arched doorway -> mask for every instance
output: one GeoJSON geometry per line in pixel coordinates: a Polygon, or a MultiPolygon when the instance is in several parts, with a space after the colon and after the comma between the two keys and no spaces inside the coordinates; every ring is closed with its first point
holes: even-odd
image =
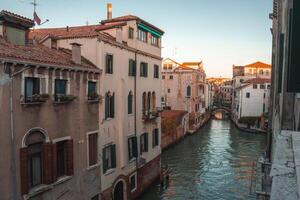
{"type": "Polygon", "coordinates": [[[123,181],[119,181],[116,185],[114,189],[113,198],[113,200],[125,200],[124,195],[124,185],[123,181]]]}

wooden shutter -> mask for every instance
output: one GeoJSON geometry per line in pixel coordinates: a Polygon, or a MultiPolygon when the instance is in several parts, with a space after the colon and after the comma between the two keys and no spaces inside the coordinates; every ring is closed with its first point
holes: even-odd
{"type": "Polygon", "coordinates": [[[114,94],[109,98],[111,98],[110,105],[111,106],[110,113],[111,111],[110,117],[113,118],[114,118],[114,114],[115,110],[114,108],[115,104],[115,99],[114,101],[115,97],[115,94],[114,94]]]}
{"type": "Polygon", "coordinates": [[[137,138],[136,135],[133,139],[133,146],[132,144],[133,152],[133,156],[136,157],[138,156],[137,142],[137,138]]]}
{"type": "Polygon", "coordinates": [[[67,152],[66,150],[67,155],[66,166],[66,175],[70,175],[69,176],[74,174],[73,158],[73,139],[71,139],[66,142],[66,148],[67,152]]]}
{"type": "Polygon", "coordinates": [[[145,63],[145,74],[144,72],[146,78],[148,75],[148,63],[145,63]]]}
{"type": "Polygon", "coordinates": [[[148,133],[145,133],[145,141],[144,139],[145,143],[145,152],[148,152],[148,133]]]}
{"type": "Polygon", "coordinates": [[[54,183],[57,179],[57,147],[56,143],[52,145],[52,157],[53,155],[52,159],[53,157],[52,162],[52,180],[54,183]]]}
{"type": "Polygon", "coordinates": [[[89,146],[89,166],[91,166],[97,164],[97,134],[91,134],[88,136],[89,146]]]}
{"type": "Polygon", "coordinates": [[[28,183],[28,153],[27,148],[21,148],[20,151],[20,170],[21,188],[21,194],[23,195],[28,193],[28,188],[29,190],[28,183]]]}
{"type": "Polygon", "coordinates": [[[111,156],[112,168],[116,168],[116,145],[111,145],[111,156]]]}
{"type": "Polygon", "coordinates": [[[52,144],[50,143],[44,143],[42,147],[42,182],[44,184],[51,184],[53,179],[53,155],[52,144]]]}
{"type": "Polygon", "coordinates": [[[103,172],[104,174],[107,170],[107,168],[106,155],[107,157],[106,152],[106,148],[104,148],[102,154],[102,158],[103,172]]]}
{"type": "Polygon", "coordinates": [[[143,74],[143,63],[140,63],[140,76],[143,76],[144,72],[143,74]]]}
{"type": "Polygon", "coordinates": [[[290,8],[289,26],[289,40],[290,38],[289,45],[289,56],[288,75],[287,79],[288,77],[287,91],[295,93],[300,92],[300,80],[299,76],[300,72],[300,59],[299,55],[300,49],[300,4],[299,0],[294,0],[293,3],[293,10],[291,9],[290,8]]]}

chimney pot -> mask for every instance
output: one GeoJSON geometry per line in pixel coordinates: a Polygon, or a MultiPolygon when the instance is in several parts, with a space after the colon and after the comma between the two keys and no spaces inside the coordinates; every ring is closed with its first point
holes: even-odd
{"type": "Polygon", "coordinates": [[[71,43],[72,47],[72,61],[76,64],[81,64],[81,44],[77,43],[71,43]]]}
{"type": "Polygon", "coordinates": [[[113,4],[109,3],[107,5],[107,18],[108,20],[112,19],[112,5],[113,4]]]}

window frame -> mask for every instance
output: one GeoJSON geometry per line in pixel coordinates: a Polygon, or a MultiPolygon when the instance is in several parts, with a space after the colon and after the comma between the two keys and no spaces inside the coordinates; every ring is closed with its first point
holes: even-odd
{"type": "Polygon", "coordinates": [[[154,148],[158,146],[159,146],[159,141],[160,143],[159,138],[159,130],[160,129],[157,128],[153,129],[152,134],[152,148],[154,148]]]}
{"type": "Polygon", "coordinates": [[[160,79],[159,78],[159,65],[155,64],[154,65],[154,78],[160,79]]]}
{"type": "Polygon", "coordinates": [[[114,144],[110,144],[105,146],[104,147],[102,150],[102,156],[103,162],[102,160],[103,168],[102,170],[103,174],[109,173],[110,170],[116,169],[116,156],[117,158],[116,151],[116,145],[114,144]],[[107,164],[106,162],[107,160],[107,164]]]}
{"type": "Polygon", "coordinates": [[[99,146],[98,142],[99,136],[98,131],[93,131],[95,132],[91,132],[87,133],[87,160],[88,168],[99,165],[99,161],[98,157],[99,151],[99,146]],[[95,144],[96,149],[94,150],[97,152],[94,152],[91,154],[95,153],[95,158],[96,160],[94,162],[92,161],[91,160],[90,143],[90,137],[94,136],[94,138],[96,134],[96,146],[95,144]]]}
{"type": "Polygon", "coordinates": [[[113,74],[113,65],[114,61],[113,63],[114,58],[113,54],[107,53],[105,57],[105,73],[108,74],[113,74]]]}
{"type": "Polygon", "coordinates": [[[137,173],[132,173],[134,174],[130,175],[129,180],[130,187],[130,191],[132,192],[136,191],[137,187],[137,173]],[[132,178],[133,176],[135,180],[134,184],[135,182],[135,185],[133,189],[132,186],[132,178]]]}
{"type": "Polygon", "coordinates": [[[24,94],[25,102],[32,102],[33,100],[33,96],[36,95],[40,95],[41,93],[41,81],[39,77],[25,77],[24,80],[24,94]],[[29,83],[27,83],[31,80],[32,85],[31,92],[31,97],[27,96],[28,90],[29,89],[28,86],[29,83]]]}
{"type": "Polygon", "coordinates": [[[138,146],[137,137],[133,135],[133,136],[128,137],[127,141],[128,147],[128,160],[129,162],[137,158],[138,156],[138,146]]]}
{"type": "Polygon", "coordinates": [[[142,155],[143,153],[147,153],[149,150],[148,145],[149,147],[148,140],[149,142],[148,137],[149,134],[146,132],[141,135],[140,136],[140,154],[142,155]]]}
{"type": "Polygon", "coordinates": [[[128,27],[128,39],[134,39],[134,28],[132,27],[128,27]]]}

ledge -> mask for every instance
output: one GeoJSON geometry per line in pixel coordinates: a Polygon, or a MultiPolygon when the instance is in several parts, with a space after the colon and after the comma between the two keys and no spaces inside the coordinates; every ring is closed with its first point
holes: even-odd
{"type": "Polygon", "coordinates": [[[73,101],[66,101],[60,102],[54,101],[53,104],[56,105],[68,104],[72,102],[73,101]]]}
{"type": "Polygon", "coordinates": [[[94,100],[87,100],[87,103],[90,104],[95,104],[100,103],[100,100],[98,99],[94,100]]]}
{"type": "Polygon", "coordinates": [[[42,104],[46,102],[21,102],[20,104],[24,106],[37,106],[42,104]]]}

